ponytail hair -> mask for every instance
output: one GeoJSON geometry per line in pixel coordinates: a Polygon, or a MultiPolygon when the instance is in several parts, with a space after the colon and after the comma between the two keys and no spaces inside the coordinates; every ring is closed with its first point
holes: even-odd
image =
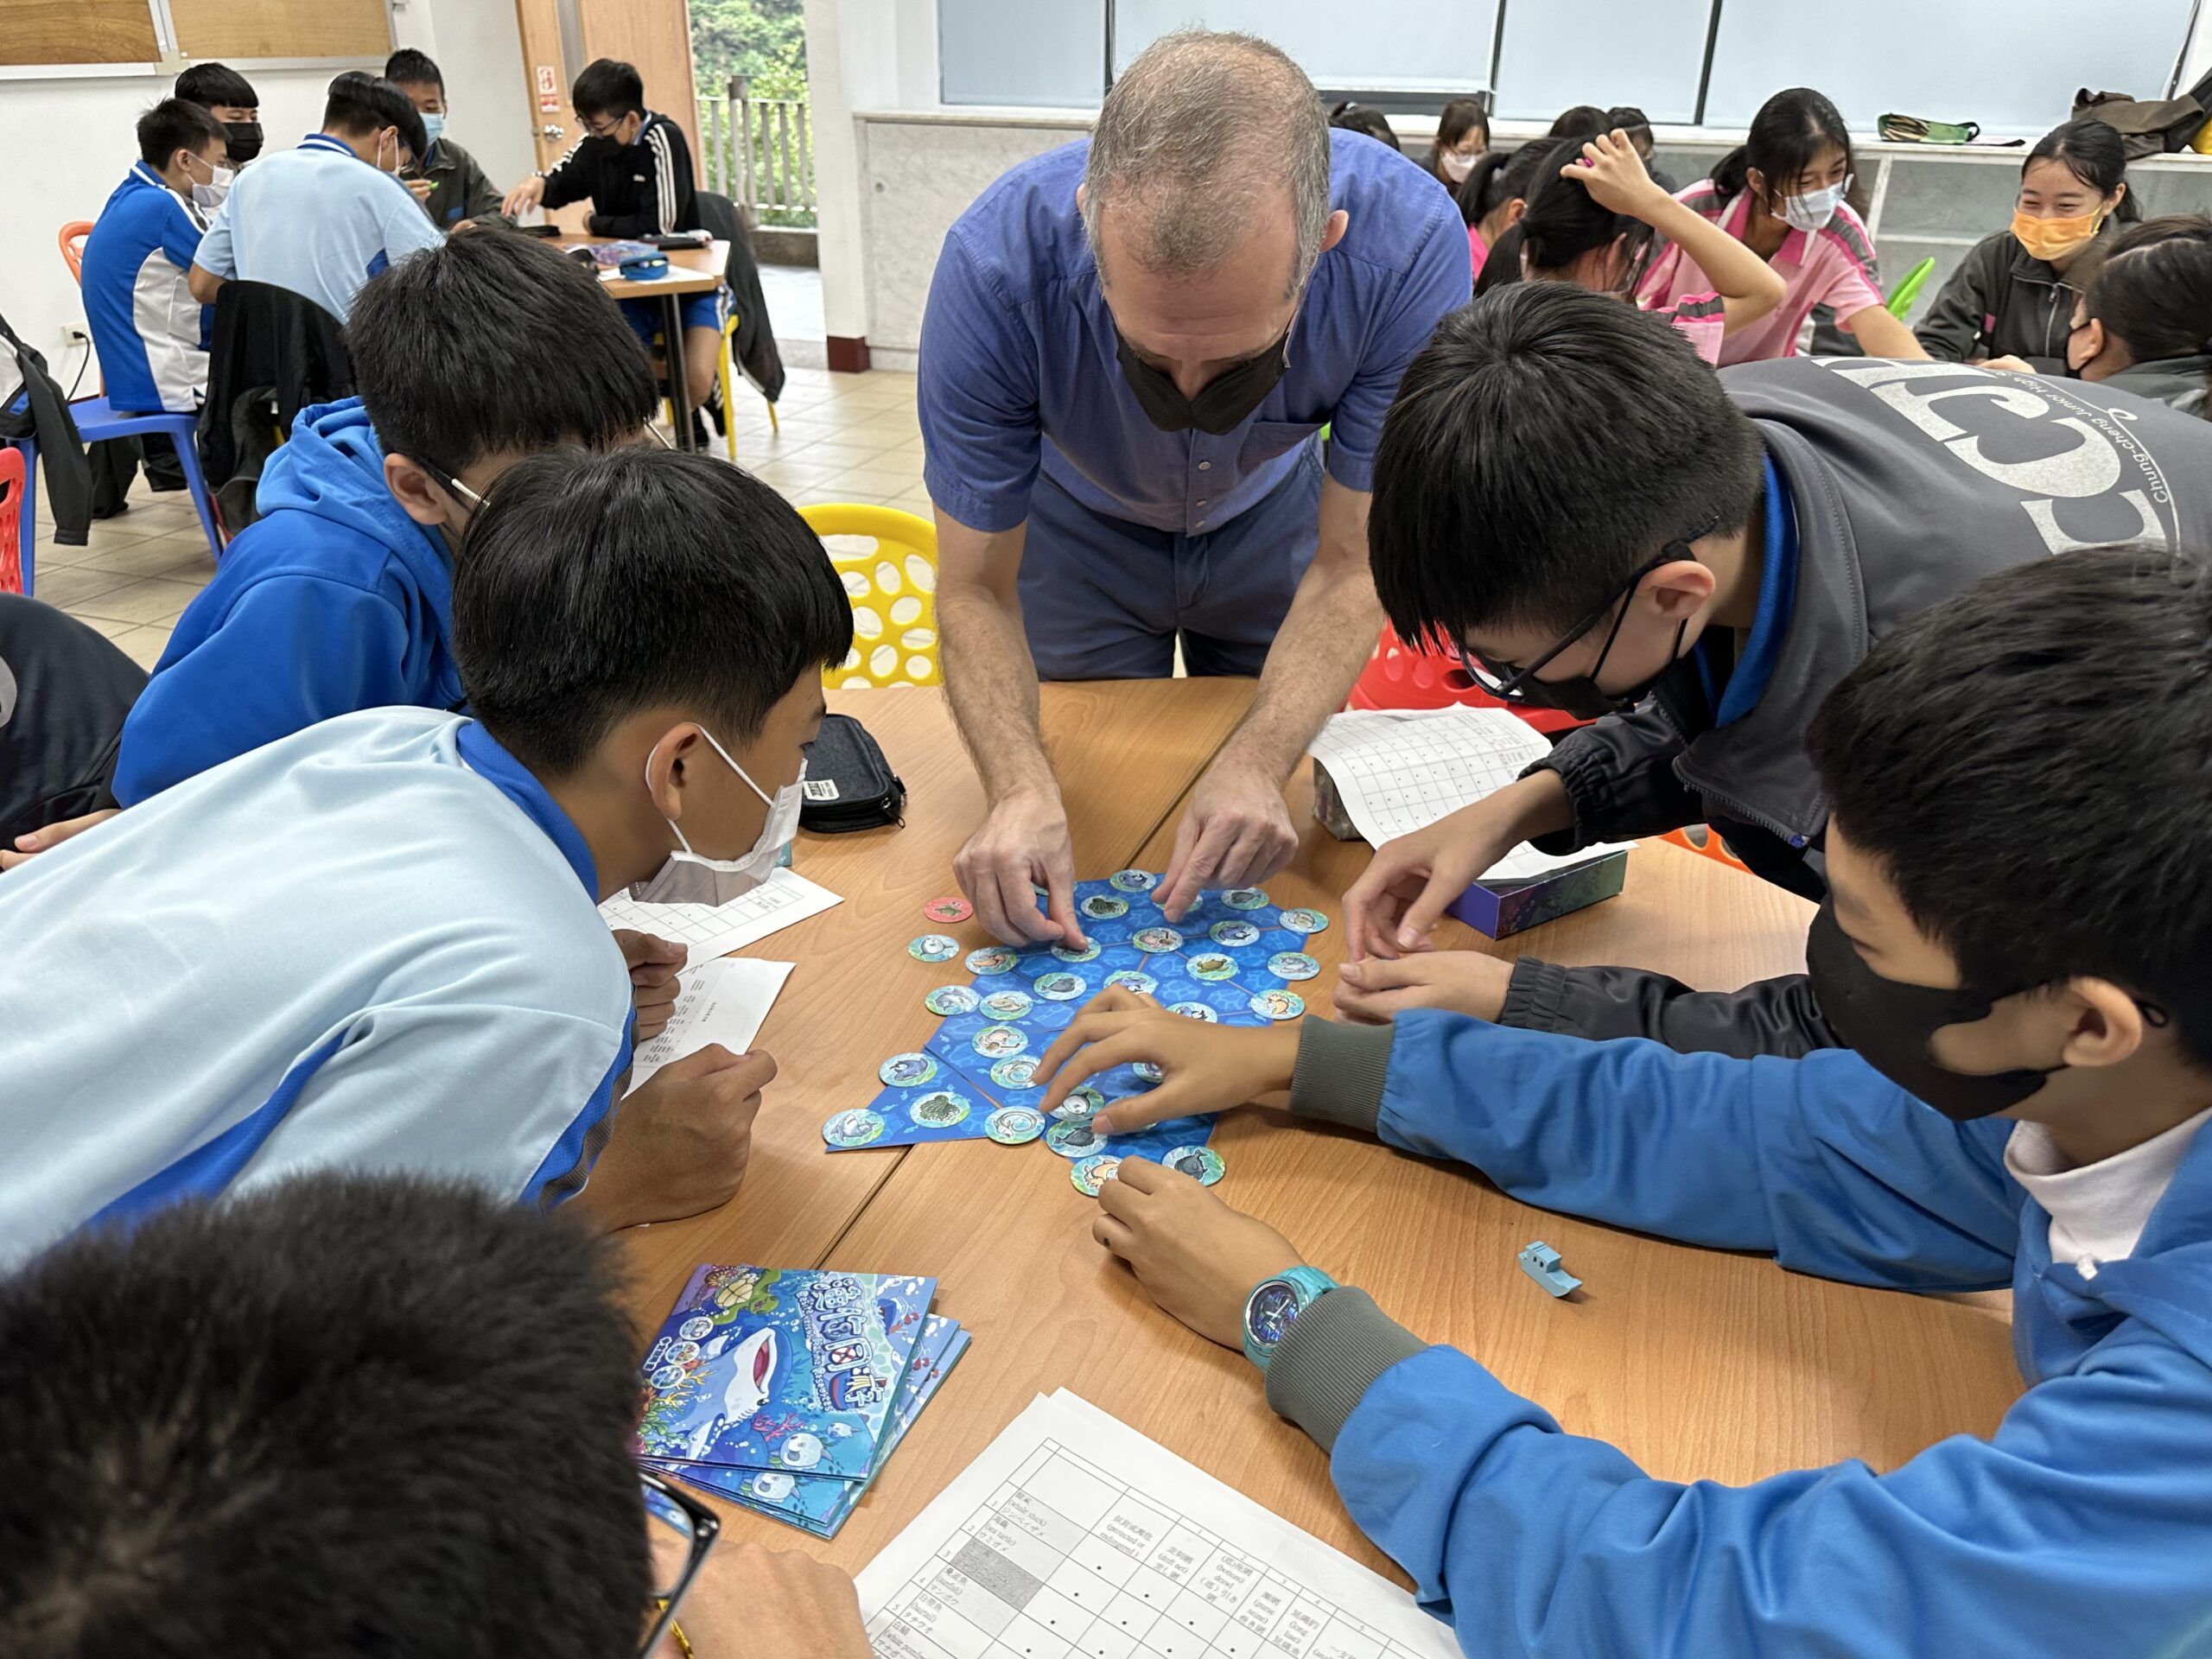
{"type": "MultiPolygon", "coordinates": [[[[2116,129],[2090,116],[2062,124],[2040,139],[2024,159],[2022,174],[2038,161],[2055,160],[2063,164],[2078,181],[2107,197],[2126,185],[2126,142],[2116,129]]],[[[2140,209],[2131,189],[2123,194],[2113,215],[2119,223],[2132,224],[2140,221],[2140,209]]]]}
{"type": "MultiPolygon", "coordinates": [[[[2104,251],[2085,290],[2083,306],[2087,317],[2101,322],[2138,362],[2212,353],[2212,219],[2201,213],[2165,216],[2139,223],[2116,237],[2104,251]]],[[[2212,375],[2209,375],[2205,398],[2197,411],[2212,419],[2212,375]]]]}
{"type": "Polygon", "coordinates": [[[1771,212],[1778,212],[1778,200],[1830,143],[1843,149],[1847,175],[1856,176],[1855,157],[1848,130],[1838,109],[1827,97],[1812,88],[1796,87],[1777,92],[1766,100],[1751,122],[1745,143],[1727,153],[1709,175],[1725,200],[1748,189],[1748,173],[1755,168],[1762,174],[1772,199],[1764,204],[1771,212]]]}
{"type": "Polygon", "coordinates": [[[1491,249],[1480,273],[1475,278],[1471,298],[1478,300],[1494,289],[1522,281],[1520,260],[1524,242],[1519,223],[1505,230],[1491,249]]]}
{"type": "Polygon", "coordinates": [[[1629,259],[1629,288],[1632,290],[1651,251],[1656,235],[1649,224],[1603,207],[1592,196],[1586,183],[1572,175],[1586,141],[1569,137],[1548,147],[1517,228],[1530,273],[1549,275],[1561,271],[1580,256],[1624,238],[1629,259]]]}
{"type": "Polygon", "coordinates": [[[1467,177],[1459,187],[1454,195],[1466,226],[1478,226],[1486,217],[1515,199],[1528,200],[1539,167],[1554,140],[1532,140],[1510,151],[1490,150],[1478,157],[1467,177]]]}

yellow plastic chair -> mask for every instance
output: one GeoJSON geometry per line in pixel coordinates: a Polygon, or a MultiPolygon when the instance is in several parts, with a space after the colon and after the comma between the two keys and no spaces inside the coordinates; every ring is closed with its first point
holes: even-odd
{"type": "Polygon", "coordinates": [[[817,504],[800,507],[801,516],[823,541],[852,602],[855,643],[845,660],[824,674],[825,683],[834,689],[941,684],[942,676],[935,601],[938,558],[934,524],[915,514],[887,506],[857,504],[817,504]]]}

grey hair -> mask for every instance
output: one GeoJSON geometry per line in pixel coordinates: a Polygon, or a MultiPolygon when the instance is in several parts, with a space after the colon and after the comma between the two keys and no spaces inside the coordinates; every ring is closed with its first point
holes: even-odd
{"type": "Polygon", "coordinates": [[[1330,213],[1331,138],[1325,112],[1306,73],[1278,47],[1251,35],[1192,28],[1162,35],[1141,54],[1109,92],[1093,131],[1084,180],[1083,216],[1095,257],[1103,261],[1100,226],[1104,208],[1115,205],[1130,256],[1148,270],[1179,276],[1209,271],[1226,259],[1277,200],[1279,181],[1288,183],[1298,245],[1287,291],[1299,292],[1314,267],[1330,213]]]}

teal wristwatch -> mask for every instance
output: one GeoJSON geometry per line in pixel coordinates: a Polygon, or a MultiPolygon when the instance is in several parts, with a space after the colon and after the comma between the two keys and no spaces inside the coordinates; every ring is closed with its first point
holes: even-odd
{"type": "Polygon", "coordinates": [[[1274,1351],[1301,1313],[1321,1295],[1338,1287],[1337,1281],[1317,1268],[1300,1265],[1261,1282],[1248,1295],[1243,1315],[1242,1346],[1246,1356],[1264,1375],[1274,1351]]]}

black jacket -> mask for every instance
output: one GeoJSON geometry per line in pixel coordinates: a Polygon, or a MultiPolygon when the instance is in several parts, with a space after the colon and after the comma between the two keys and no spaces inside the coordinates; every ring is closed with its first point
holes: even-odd
{"type": "MultiPolygon", "coordinates": [[[[703,227],[711,236],[729,245],[724,280],[738,323],[734,345],[737,360],[769,403],[778,402],[787,377],[769,318],[758,264],[743,218],[729,199],[703,189],[695,194],[703,227]]],[[[734,417],[733,410],[721,414],[725,422],[734,417]]]]}
{"type": "MultiPolygon", "coordinates": [[[[2066,373],[2065,352],[2079,290],[2047,262],[2030,254],[2007,230],[1992,234],[1975,245],[1941,288],[1925,320],[1914,330],[1923,346],[1936,359],[1961,362],[2006,355],[2020,357],[2041,372],[2066,373]]],[[[2098,232],[2097,244],[2107,243],[2120,228],[2109,215],[2098,232]]]]}
{"type": "Polygon", "coordinates": [[[0,594],[0,846],[12,848],[16,836],[62,820],[118,805],[111,787],[120,729],[149,676],[113,645],[81,622],[43,603],[16,594],[0,594]]]}
{"type": "Polygon", "coordinates": [[[649,112],[636,140],[626,147],[588,137],[580,140],[545,176],[543,206],[550,210],[588,198],[594,205],[588,228],[594,235],[633,238],[702,228],[696,200],[693,166],[683,128],[665,116],[649,112]]]}
{"type": "Polygon", "coordinates": [[[86,543],[92,503],[91,463],[64,393],[48,372],[43,355],[20,340],[3,318],[0,318],[0,438],[29,437],[35,441],[42,466],[57,546],[81,546],[86,543]]]}
{"type": "MultiPolygon", "coordinates": [[[[1724,369],[1720,382],[1755,424],[1790,495],[1800,543],[1796,599],[1770,678],[1757,705],[1726,726],[1717,726],[1697,663],[1685,656],[1639,709],[1573,731],[1532,769],[1557,772],[1573,804],[1574,829],[1536,844],[1554,853],[1708,822],[1758,874],[1811,898],[1826,891],[1818,855],[1828,806],[1803,747],[1803,733],[1824,695],[1902,621],[1986,575],[2073,547],[2141,537],[2172,544],[2212,518],[2212,424],[2111,388],[1950,365],[1798,358],[1724,369]]],[[[1652,1036],[1681,1049],[1789,1055],[1834,1043],[1799,979],[1769,982],[1736,993],[1696,994],[1662,976],[1621,968],[1567,969],[1523,958],[1515,969],[1503,1021],[1587,1037],[1652,1036]]],[[[1714,642],[1724,665],[1731,641],[1714,642]]]]}
{"type": "Polygon", "coordinates": [[[254,520],[254,491],[264,461],[283,440],[301,408],[353,395],[352,365],[339,321],[308,299],[273,284],[233,280],[224,283],[214,303],[207,393],[200,420],[199,440],[207,485],[220,501],[225,525],[233,537],[254,520]]]}
{"type": "Polygon", "coordinates": [[[442,137],[432,145],[429,159],[422,168],[423,175],[432,181],[433,188],[423,205],[427,214],[440,229],[449,232],[462,221],[512,226],[515,221],[502,213],[502,194],[493,186],[478,162],[464,148],[442,137]]]}
{"type": "Polygon", "coordinates": [[[2136,363],[2107,378],[2101,384],[2160,403],[2182,412],[2202,417],[2207,414],[2208,391],[2212,390],[2212,352],[2136,363]]]}

